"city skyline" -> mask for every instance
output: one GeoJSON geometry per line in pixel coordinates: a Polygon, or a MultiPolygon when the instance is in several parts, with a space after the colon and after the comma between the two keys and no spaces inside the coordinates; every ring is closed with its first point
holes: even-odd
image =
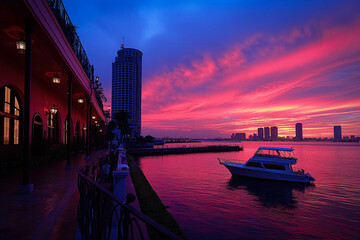
{"type": "Polygon", "coordinates": [[[175,3],[147,2],[116,2],[110,7],[90,0],[85,8],[77,1],[64,1],[74,24],[80,26],[78,30],[90,58],[96,67],[97,74],[101,76],[105,92],[109,96],[110,70],[114,49],[118,49],[125,35],[125,46],[140,49],[144,52],[142,123],[143,135],[149,134],[158,137],[227,137],[233,132],[245,132],[250,135],[260,125],[279,126],[278,136],[292,136],[294,132],[293,127],[297,122],[303,122],[303,132],[309,136],[332,137],[334,125],[342,125],[343,136],[360,135],[360,89],[359,82],[360,24],[359,1],[311,1],[271,2],[231,1],[227,2],[217,1],[204,2],[200,1],[180,1],[175,3]]]}
{"type": "Polygon", "coordinates": [[[278,130],[277,126],[267,127],[269,126],[263,127],[258,127],[256,134],[255,130],[246,137],[246,133],[242,132],[236,132],[232,133],[230,139],[235,140],[251,140],[260,141],[264,140],[265,141],[287,140],[304,141],[302,140],[310,141],[314,140],[319,141],[317,140],[344,141],[360,141],[360,136],[355,136],[357,135],[352,134],[345,136],[342,135],[342,126],[333,126],[333,135],[329,137],[322,138],[318,136],[314,136],[310,137],[305,135],[304,137],[302,129],[302,123],[296,123],[294,129],[294,134],[285,136],[278,136],[278,130]]]}

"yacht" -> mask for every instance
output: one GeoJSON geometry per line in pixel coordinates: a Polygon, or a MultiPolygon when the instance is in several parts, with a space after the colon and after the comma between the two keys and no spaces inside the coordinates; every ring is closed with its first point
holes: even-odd
{"type": "Polygon", "coordinates": [[[309,183],[316,180],[307,171],[306,174],[303,169],[295,170],[291,167],[297,163],[297,159],[294,154],[294,148],[264,147],[259,147],[254,156],[249,159],[245,164],[241,163],[237,160],[232,160],[222,159],[218,158],[220,164],[225,166],[231,173],[233,175],[275,180],[295,182],[304,183],[309,183]]]}

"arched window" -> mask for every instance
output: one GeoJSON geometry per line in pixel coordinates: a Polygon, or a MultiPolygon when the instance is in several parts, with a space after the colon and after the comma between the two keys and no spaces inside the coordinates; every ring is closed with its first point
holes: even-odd
{"type": "Polygon", "coordinates": [[[57,114],[47,113],[49,114],[48,121],[48,137],[49,143],[58,143],[58,121],[57,114]]]}
{"type": "Polygon", "coordinates": [[[0,145],[15,145],[20,144],[20,134],[21,108],[20,102],[15,90],[7,86],[0,87],[0,145]]]}
{"type": "Polygon", "coordinates": [[[75,130],[75,139],[78,143],[80,140],[81,135],[80,126],[80,122],[81,121],[77,120],[75,130]]]}
{"type": "Polygon", "coordinates": [[[63,144],[67,144],[68,140],[68,138],[67,133],[69,128],[68,125],[68,117],[66,117],[64,124],[64,131],[63,140],[63,144]]]}
{"type": "Polygon", "coordinates": [[[35,113],[34,117],[33,115],[32,128],[32,155],[35,156],[40,156],[43,152],[43,147],[44,149],[43,142],[43,122],[40,114],[39,113],[35,113]]]}

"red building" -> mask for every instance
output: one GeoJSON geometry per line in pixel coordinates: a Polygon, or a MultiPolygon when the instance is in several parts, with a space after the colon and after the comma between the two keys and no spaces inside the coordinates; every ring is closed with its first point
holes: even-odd
{"type": "Polygon", "coordinates": [[[28,166],[39,161],[47,161],[47,153],[61,149],[67,152],[68,165],[71,165],[70,150],[85,150],[89,155],[90,146],[101,145],[105,120],[101,103],[96,96],[96,81],[94,81],[94,68],[90,64],[73,25],[61,1],[57,0],[13,0],[0,2],[0,12],[1,16],[0,27],[0,124],[0,168],[2,172],[10,167],[17,166],[22,166],[24,175],[23,184],[28,184],[27,176],[28,166]]]}

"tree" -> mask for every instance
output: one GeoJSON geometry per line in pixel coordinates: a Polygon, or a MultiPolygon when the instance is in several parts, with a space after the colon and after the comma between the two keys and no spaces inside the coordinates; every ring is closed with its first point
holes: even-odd
{"type": "Polygon", "coordinates": [[[128,133],[129,129],[129,115],[126,111],[125,113],[122,109],[122,111],[115,113],[114,114],[114,119],[112,119],[116,122],[120,129],[123,136],[128,133]]]}

